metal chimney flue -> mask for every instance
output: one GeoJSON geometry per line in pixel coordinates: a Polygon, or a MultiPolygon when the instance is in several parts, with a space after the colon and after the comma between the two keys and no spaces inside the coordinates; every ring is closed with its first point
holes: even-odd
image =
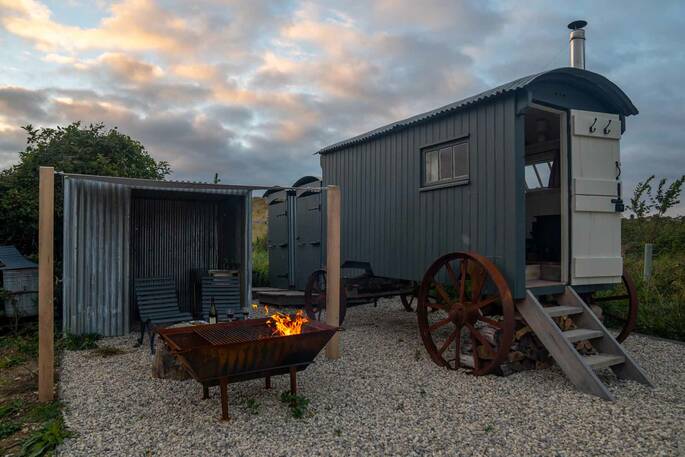
{"type": "Polygon", "coordinates": [[[570,66],[576,68],[585,69],[586,65],[585,56],[585,32],[584,27],[587,26],[587,21],[581,20],[576,20],[567,25],[570,30],[570,66]]]}

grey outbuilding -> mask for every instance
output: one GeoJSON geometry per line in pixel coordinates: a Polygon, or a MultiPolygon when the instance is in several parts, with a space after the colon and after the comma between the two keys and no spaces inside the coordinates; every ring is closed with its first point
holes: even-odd
{"type": "Polygon", "coordinates": [[[139,320],[134,290],[134,280],[140,278],[171,278],[175,284],[180,311],[190,313],[198,319],[202,314],[202,301],[197,292],[202,276],[216,270],[234,272],[239,276],[240,300],[243,308],[249,307],[251,283],[251,197],[256,187],[65,174],[64,187],[63,330],[74,334],[95,333],[108,336],[128,334],[132,324],[139,320]]]}

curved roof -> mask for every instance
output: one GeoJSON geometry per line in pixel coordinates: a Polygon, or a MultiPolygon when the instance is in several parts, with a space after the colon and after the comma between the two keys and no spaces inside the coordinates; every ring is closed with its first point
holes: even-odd
{"type": "Polygon", "coordinates": [[[280,186],[277,186],[270,188],[267,190],[265,192],[262,196],[262,198],[265,198],[270,195],[280,191],[285,190],[285,188],[280,186]]]}
{"type": "Polygon", "coordinates": [[[320,177],[312,176],[303,176],[295,182],[292,186],[295,187],[299,187],[304,185],[307,184],[318,181],[322,181],[320,177]]]}
{"type": "Polygon", "coordinates": [[[591,92],[603,99],[619,113],[625,116],[638,114],[638,110],[627,96],[618,86],[602,75],[586,70],[569,67],[564,67],[527,76],[470,97],[412,117],[386,125],[368,132],[323,148],[316,153],[322,154],[332,152],[351,145],[367,141],[387,134],[449,113],[478,103],[528,88],[535,83],[554,82],[576,87],[581,90],[591,92]]]}

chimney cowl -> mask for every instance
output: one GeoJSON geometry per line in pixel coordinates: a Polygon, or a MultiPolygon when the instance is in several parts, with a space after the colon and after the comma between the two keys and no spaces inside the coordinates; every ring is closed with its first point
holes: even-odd
{"type": "Polygon", "coordinates": [[[568,24],[568,28],[571,30],[570,35],[570,66],[576,68],[585,69],[586,64],[585,59],[585,32],[584,27],[587,26],[587,21],[581,20],[577,20],[568,24]]]}

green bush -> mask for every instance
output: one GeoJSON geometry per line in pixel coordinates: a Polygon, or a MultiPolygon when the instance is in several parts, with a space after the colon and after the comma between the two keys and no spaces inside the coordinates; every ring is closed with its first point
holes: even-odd
{"type": "Polygon", "coordinates": [[[685,217],[652,217],[641,219],[623,219],[622,230],[625,266],[636,285],[640,305],[636,331],[657,336],[685,341],[685,217]],[[653,269],[652,277],[646,282],[643,278],[643,251],[645,242],[652,242],[654,246],[653,269]]]}
{"type": "Polygon", "coordinates": [[[36,457],[43,456],[53,451],[67,438],[72,435],[65,428],[62,418],[57,418],[46,423],[42,429],[32,434],[23,444],[21,450],[21,455],[28,457],[36,457]]]}
{"type": "Polygon", "coordinates": [[[267,241],[266,237],[259,237],[253,244],[253,269],[252,284],[256,287],[262,287],[269,286],[269,280],[268,275],[269,265],[267,245],[267,241]]]}
{"type": "Polygon", "coordinates": [[[77,335],[66,333],[63,338],[63,347],[68,350],[72,350],[72,351],[93,349],[97,348],[97,341],[101,338],[99,334],[92,333],[77,335]]]}

